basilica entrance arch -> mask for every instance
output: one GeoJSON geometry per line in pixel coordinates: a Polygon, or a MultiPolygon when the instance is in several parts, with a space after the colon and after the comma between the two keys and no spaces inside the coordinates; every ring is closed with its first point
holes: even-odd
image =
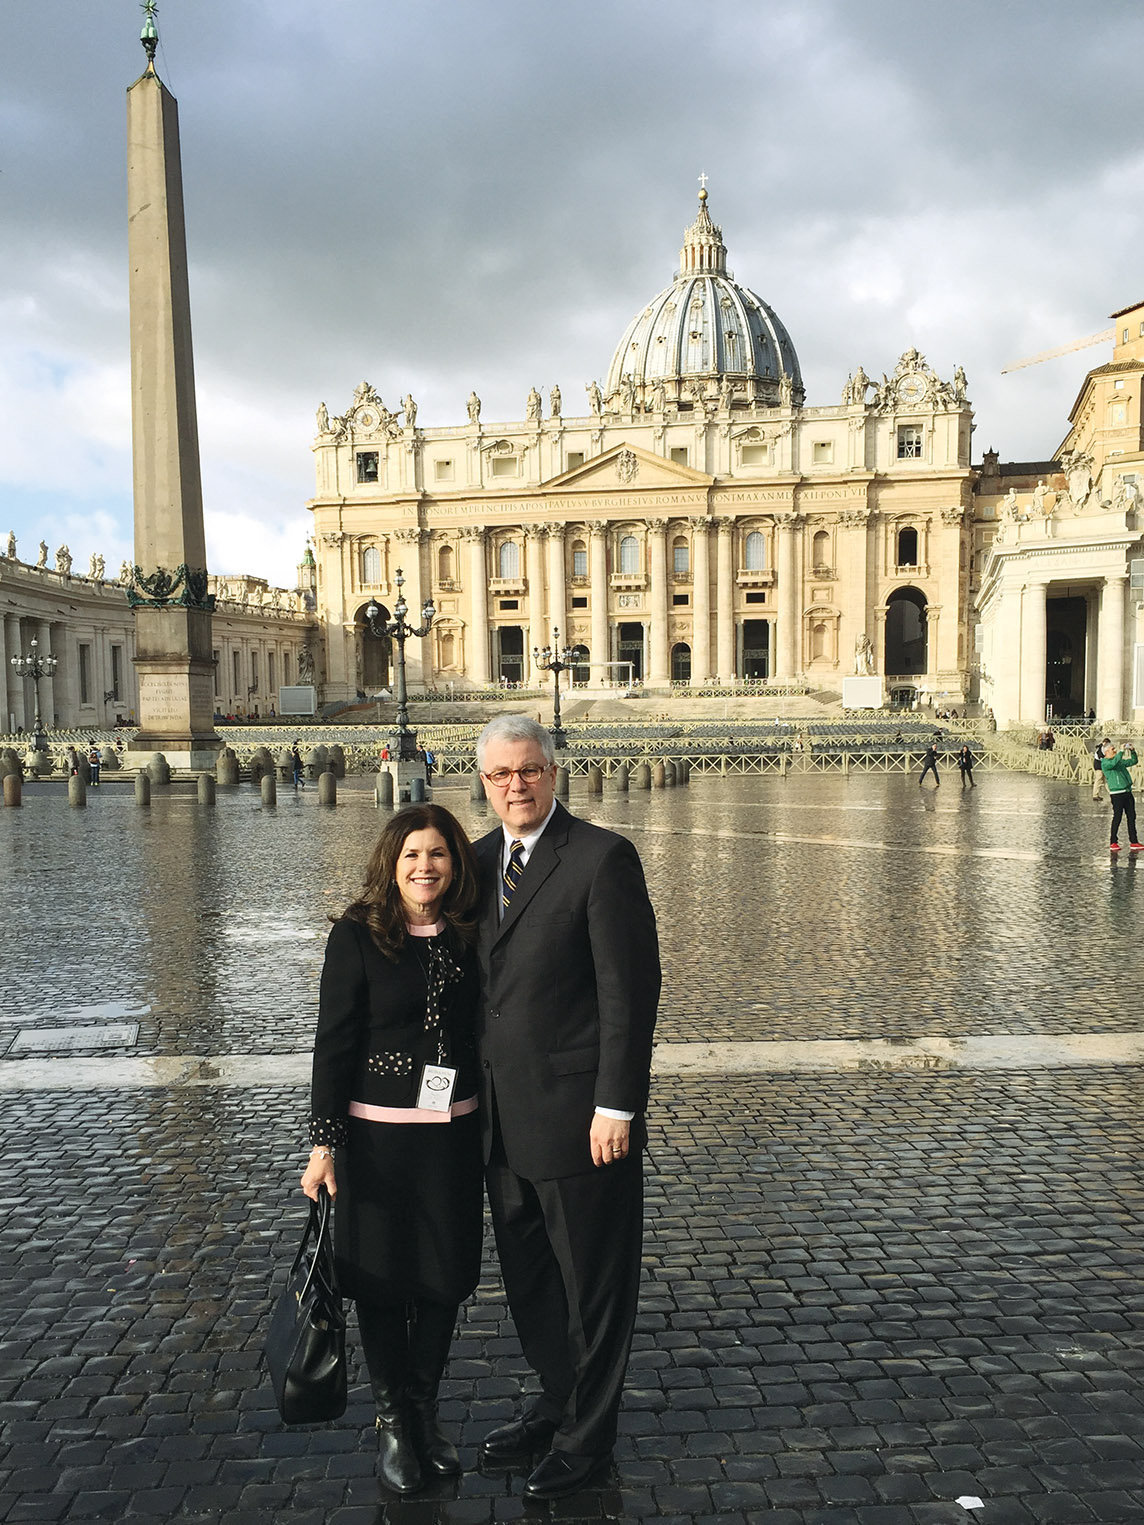
{"type": "MultiPolygon", "coordinates": [[[[371,695],[390,687],[390,640],[386,637],[376,638],[370,631],[365,618],[366,605],[361,605],[355,616],[355,632],[356,664],[359,677],[358,687],[367,694],[371,695]]],[[[385,606],[379,605],[378,622],[389,621],[391,617],[390,611],[385,606]]]]}
{"type": "Polygon", "coordinates": [[[623,622],[618,625],[618,658],[621,663],[631,663],[631,677],[634,682],[642,682],[644,674],[644,628],[641,622],[623,622]]]}
{"type": "Polygon", "coordinates": [[[671,652],[671,682],[681,684],[690,682],[692,667],[691,649],[689,644],[682,642],[673,645],[671,652]]]}
{"type": "Polygon", "coordinates": [[[890,594],[886,606],[884,659],[883,671],[889,676],[905,676],[926,674],[928,667],[927,600],[922,590],[912,587],[902,587],[890,594]]]}

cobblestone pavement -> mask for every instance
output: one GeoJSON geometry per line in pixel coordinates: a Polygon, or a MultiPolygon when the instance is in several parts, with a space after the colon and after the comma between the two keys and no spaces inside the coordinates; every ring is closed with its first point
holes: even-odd
{"type": "MultiPolygon", "coordinates": [[[[613,1476],[554,1508],[525,1504],[519,1475],[475,1471],[479,1437],[513,1410],[525,1372],[491,1258],[462,1321],[443,1395],[467,1468],[459,1484],[396,1502],[375,1483],[371,1409],[352,1331],[353,1385],[345,1419],[330,1427],[282,1427],[260,1365],[268,1306],[302,1227],[303,1085],[130,1086],[85,1090],[62,1056],[58,1089],[12,1089],[29,1062],[12,1049],[0,1061],[0,1136],[8,1191],[0,1244],[0,1522],[103,1519],[305,1525],[461,1525],[521,1519],[662,1521],[677,1525],[1070,1525],[1144,1522],[1142,1066],[1134,1063],[986,1070],[657,1074],[653,1090],[644,1290],[613,1476]]],[[[1102,853],[1108,812],[1064,784],[993,774],[971,796],[895,778],[713,781],[672,793],[605,799],[590,813],[631,833],[644,856],[663,931],[668,998],[661,1036],[672,1040],[1138,1033],[1136,865],[1102,853]]],[[[0,1038],[138,1020],[141,1041],[109,1055],[288,1055],[309,1046],[325,915],[352,891],[378,818],[360,791],[322,812],[310,792],[263,814],[247,789],[207,812],[176,791],[143,813],[114,785],[74,813],[48,790],[28,789],[24,808],[0,812],[0,908],[7,929],[0,1038]]],[[[457,790],[441,793],[475,830],[486,820],[457,790]]]]}
{"type": "MultiPolygon", "coordinates": [[[[646,1278],[613,1480],[551,1510],[555,1518],[826,1525],[940,1525],[1144,1520],[1144,1408],[1140,1394],[1142,1282],[1139,1071],[1093,1069],[1020,1076],[915,1075],[739,1079],[720,1085],[660,1080],[652,1111],[646,1278]]],[[[464,1319],[445,1383],[443,1413],[460,1438],[467,1470],[459,1486],[410,1501],[386,1501],[373,1477],[372,1411],[356,1362],[349,1411],[336,1426],[285,1430],[259,1366],[266,1309],[287,1248],[300,1229],[301,1088],[147,1092],[34,1094],[4,1112],[8,1212],[2,1229],[0,1517],[5,1522],[102,1518],[348,1525],[504,1521],[550,1513],[521,1499],[521,1478],[472,1471],[479,1436],[511,1412],[523,1369],[491,1260],[464,1319]]]]}
{"type": "MultiPolygon", "coordinates": [[[[668,972],[658,1035],[665,1040],[888,1037],[1137,1029],[1136,973],[1123,951],[1134,940],[1144,897],[1144,864],[1106,852],[1109,809],[1073,786],[1014,774],[993,774],[964,795],[949,773],[938,792],[901,776],[699,779],[688,789],[571,802],[634,838],[645,860],[668,972]]],[[[68,811],[61,786],[30,785],[20,810],[0,811],[0,906],[9,976],[0,998],[0,1055],[21,1028],[139,1020],[137,1053],[273,1053],[310,1046],[327,916],[353,895],[378,821],[368,792],[357,779],[334,810],[320,808],[312,788],[266,812],[248,785],[204,811],[189,793],[156,791],[150,811],[138,810],[123,783],[89,792],[87,810],[68,811]]],[[[459,788],[437,792],[476,835],[493,819],[459,788]]]]}

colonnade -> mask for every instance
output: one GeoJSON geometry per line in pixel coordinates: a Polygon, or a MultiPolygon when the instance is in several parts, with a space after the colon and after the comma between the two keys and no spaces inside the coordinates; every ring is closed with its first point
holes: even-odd
{"type": "MultiPolygon", "coordinates": [[[[1047,607],[1054,579],[1030,577],[1022,583],[1014,583],[1003,592],[994,625],[993,677],[994,709],[1001,725],[1018,722],[1040,726],[1046,721],[1047,607]]],[[[1131,696],[1126,692],[1128,639],[1127,620],[1128,574],[1114,573],[1089,583],[1084,707],[1095,709],[1100,720],[1125,719],[1131,712],[1131,696]]],[[[1067,587],[1077,589],[1077,581],[1068,581],[1067,587]]]]}
{"type": "MultiPolygon", "coordinates": [[[[677,616],[691,650],[691,682],[731,681],[739,672],[737,618],[757,618],[770,626],[771,677],[791,681],[801,669],[801,558],[798,531],[802,517],[792,514],[778,521],[777,604],[737,613],[735,550],[737,523],[732,517],[694,516],[680,524],[688,530],[689,570],[678,577],[671,568],[667,518],[648,519],[639,572],[626,590],[614,561],[609,575],[608,538],[628,526],[600,520],[587,521],[587,581],[573,584],[568,575],[569,524],[533,523],[510,527],[509,534],[521,544],[521,581],[527,588],[527,603],[519,621],[525,635],[524,674],[535,682],[531,651],[550,644],[555,626],[565,641],[586,616],[592,666],[614,660],[619,624],[637,623],[643,626],[647,684],[663,688],[671,682],[672,616],[677,616]],[[570,597],[582,591],[588,597],[587,611],[573,610],[570,597]],[[673,605],[672,594],[687,590],[691,602],[684,608],[673,605]],[[617,600],[631,598],[629,618],[617,600]]],[[[496,681],[492,652],[493,631],[510,620],[498,618],[489,580],[495,577],[492,533],[482,526],[461,528],[464,587],[468,597],[464,667],[467,678],[480,687],[496,681]]],[[[428,531],[404,528],[393,533],[399,543],[389,558],[403,569],[410,622],[416,622],[432,577],[428,531]]],[[[429,638],[406,644],[407,677],[411,685],[435,681],[429,638]]]]}

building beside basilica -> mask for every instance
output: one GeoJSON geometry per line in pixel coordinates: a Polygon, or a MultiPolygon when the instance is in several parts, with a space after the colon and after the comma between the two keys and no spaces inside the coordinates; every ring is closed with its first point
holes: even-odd
{"type": "Polygon", "coordinates": [[[388,683],[387,646],[367,636],[365,611],[371,600],[390,611],[400,568],[411,610],[431,596],[438,614],[429,636],[406,647],[409,682],[431,688],[541,681],[531,653],[552,643],[554,629],[584,652],[576,678],[592,687],[634,679],[649,686],[763,683],[838,689],[843,675],[869,670],[882,674],[887,697],[926,694],[963,704],[971,679],[969,576],[974,474],[970,466],[972,414],[962,371],[943,381],[913,348],[876,384],[858,367],[846,379],[838,405],[808,406],[793,342],[773,309],[729,274],[721,231],[711,220],[704,190],[672,283],[638,312],[619,341],[604,383],[586,387],[587,411],[566,412],[559,389],[530,393],[519,422],[486,423],[477,394],[469,396],[466,421],[452,427],[419,429],[412,397],[394,414],[364,382],[341,417],[319,407],[314,512],[318,607],[326,635],[325,699],[335,701],[388,683]]]}

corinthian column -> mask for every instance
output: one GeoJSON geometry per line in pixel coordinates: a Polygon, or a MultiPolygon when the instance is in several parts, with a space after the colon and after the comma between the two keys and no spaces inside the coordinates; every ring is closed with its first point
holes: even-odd
{"type": "MultiPolygon", "coordinates": [[[[593,521],[589,524],[590,540],[589,560],[590,570],[591,638],[590,660],[592,664],[606,664],[610,659],[609,638],[606,521],[593,521]]],[[[595,668],[594,676],[600,685],[607,682],[609,669],[601,665],[595,668]]]]}
{"type": "MultiPolygon", "coordinates": [[[[420,626],[423,597],[423,581],[421,561],[421,547],[426,535],[422,528],[404,528],[394,531],[394,537],[400,544],[404,582],[403,592],[409,608],[408,623],[414,626],[420,626]]],[[[406,642],[405,653],[407,683],[425,685],[431,681],[433,671],[429,643],[424,639],[415,638],[406,642]]]]}
{"type": "Polygon", "coordinates": [[[545,587],[544,542],[549,530],[545,524],[525,525],[526,564],[528,583],[529,626],[525,667],[531,681],[541,681],[543,675],[533,670],[532,651],[551,644],[551,634],[547,617],[545,587]]]}
{"type": "Polygon", "coordinates": [[[663,519],[648,520],[649,540],[649,685],[655,687],[669,686],[670,681],[668,650],[668,606],[666,540],[667,521],[663,519]]]}
{"type": "Polygon", "coordinates": [[[469,526],[462,530],[462,536],[468,547],[467,583],[469,588],[470,632],[466,655],[466,672],[474,684],[487,685],[490,681],[488,610],[488,586],[484,529],[480,526],[469,526]]]}
{"type": "Polygon", "coordinates": [[[735,674],[735,644],[733,558],[733,543],[734,523],[729,518],[716,519],[718,532],[717,555],[716,623],[717,631],[717,661],[719,682],[725,683],[733,681],[735,674]]]}
{"type": "Polygon", "coordinates": [[[711,675],[711,662],[709,528],[711,521],[707,515],[691,518],[692,534],[693,638],[692,645],[691,683],[697,686],[705,682],[711,675]]]}
{"type": "Polygon", "coordinates": [[[1098,631],[1097,709],[1100,719],[1105,722],[1123,719],[1125,710],[1124,694],[1125,640],[1124,630],[1127,577],[1120,575],[1106,578],[1102,589],[1098,631]]]}
{"type": "Polygon", "coordinates": [[[554,626],[558,626],[562,633],[562,638],[568,635],[567,606],[567,586],[565,556],[565,538],[566,526],[561,523],[548,526],[548,598],[549,618],[554,626]]]}
{"type": "Polygon", "coordinates": [[[781,680],[791,680],[798,670],[799,604],[799,584],[795,536],[802,517],[795,514],[776,516],[779,528],[777,558],[778,598],[778,619],[775,676],[781,680]]]}

